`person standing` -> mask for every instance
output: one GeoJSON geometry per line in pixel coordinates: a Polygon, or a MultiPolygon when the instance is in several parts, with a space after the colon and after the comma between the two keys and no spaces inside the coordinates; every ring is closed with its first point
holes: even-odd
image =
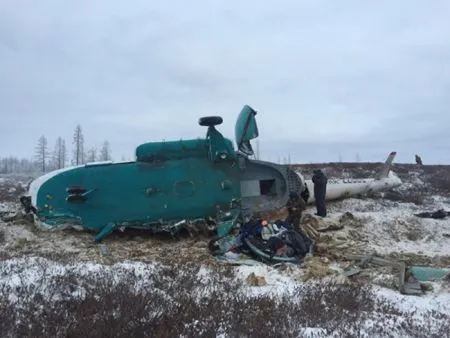
{"type": "Polygon", "coordinates": [[[316,215],[323,217],[326,217],[327,213],[325,200],[326,194],[326,188],[328,179],[325,175],[322,170],[318,169],[314,170],[314,174],[312,178],[312,182],[314,183],[314,194],[316,207],[317,211],[316,215]]]}
{"type": "Polygon", "coordinates": [[[310,196],[310,193],[307,185],[305,181],[304,185],[304,189],[300,195],[303,200],[304,200],[305,204],[307,204],[310,196]]]}
{"type": "Polygon", "coordinates": [[[287,211],[288,211],[288,215],[285,221],[287,223],[290,225],[293,225],[294,229],[299,230],[300,228],[300,222],[302,214],[302,212],[306,209],[306,205],[304,199],[300,197],[298,193],[296,192],[291,192],[289,196],[289,199],[286,205],[287,211]]]}

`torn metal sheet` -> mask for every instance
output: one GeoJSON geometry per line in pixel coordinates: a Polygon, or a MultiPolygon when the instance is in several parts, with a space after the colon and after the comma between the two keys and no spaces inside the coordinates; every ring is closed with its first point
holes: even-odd
{"type": "Polygon", "coordinates": [[[346,270],[345,270],[343,274],[347,277],[349,277],[359,274],[362,270],[363,269],[357,268],[351,268],[346,270]]]}
{"type": "Polygon", "coordinates": [[[234,258],[226,256],[216,256],[215,258],[219,261],[221,261],[231,265],[242,266],[240,265],[251,266],[261,266],[265,264],[249,258],[245,258],[248,256],[242,255],[242,257],[234,258]]]}
{"type": "Polygon", "coordinates": [[[409,267],[408,272],[416,279],[423,282],[430,281],[440,280],[445,278],[450,275],[450,269],[419,266],[413,266],[409,267]]]}
{"type": "Polygon", "coordinates": [[[422,295],[424,292],[422,288],[420,283],[416,282],[405,282],[403,288],[403,294],[412,295],[422,295]]]}

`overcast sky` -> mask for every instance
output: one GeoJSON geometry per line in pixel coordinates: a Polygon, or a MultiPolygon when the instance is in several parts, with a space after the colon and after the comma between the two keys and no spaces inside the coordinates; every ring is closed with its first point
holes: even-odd
{"type": "Polygon", "coordinates": [[[398,162],[414,162],[414,153],[420,153],[425,163],[450,163],[450,1],[396,1],[240,0],[119,1],[115,0],[0,0],[0,157],[11,154],[23,157],[32,157],[36,140],[44,133],[52,147],[57,137],[62,136],[71,147],[73,130],[79,122],[84,131],[86,149],[92,146],[100,147],[104,139],[110,140],[114,159],[134,159],[134,148],[142,142],[203,137],[206,130],[197,123],[199,116],[220,114],[225,120],[220,129],[224,135],[234,140],[234,122],[244,103],[258,110],[260,154],[263,158],[274,161],[290,156],[292,162],[343,161],[355,161],[358,152],[360,160],[382,161],[391,150],[398,150],[398,162]]]}

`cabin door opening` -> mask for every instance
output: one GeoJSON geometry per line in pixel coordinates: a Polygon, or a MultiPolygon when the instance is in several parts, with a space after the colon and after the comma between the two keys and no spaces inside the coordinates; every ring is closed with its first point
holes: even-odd
{"type": "Polygon", "coordinates": [[[268,179],[266,180],[260,180],[259,182],[260,190],[260,194],[263,195],[267,196],[272,196],[276,195],[276,188],[275,179],[268,179]]]}
{"type": "Polygon", "coordinates": [[[241,196],[244,197],[269,196],[276,196],[277,192],[276,187],[276,179],[264,179],[262,180],[251,180],[241,181],[241,196]]]}

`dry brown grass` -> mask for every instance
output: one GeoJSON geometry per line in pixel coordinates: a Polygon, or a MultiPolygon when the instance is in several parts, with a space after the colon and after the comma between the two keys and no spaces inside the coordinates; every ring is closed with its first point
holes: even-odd
{"type": "Polygon", "coordinates": [[[131,272],[123,277],[115,284],[111,275],[94,274],[82,277],[72,272],[59,276],[43,275],[38,284],[31,285],[23,283],[13,288],[6,285],[0,288],[0,331],[2,337],[140,337],[144,336],[167,337],[183,336],[188,337],[211,337],[223,332],[230,337],[302,337],[306,327],[320,327],[326,333],[339,337],[356,337],[367,320],[374,320],[374,325],[366,331],[369,336],[383,336],[392,335],[392,329],[399,335],[441,337],[450,331],[450,315],[429,311],[427,321],[430,325],[425,325],[385,301],[377,300],[369,285],[356,282],[347,282],[342,284],[322,283],[299,284],[293,295],[276,299],[263,295],[253,298],[247,298],[239,293],[241,286],[233,277],[232,269],[221,267],[213,271],[207,284],[198,274],[200,268],[194,264],[168,266],[159,273],[151,275],[151,286],[135,292],[135,286],[142,282],[140,276],[131,272]],[[211,293],[203,292],[199,299],[192,296],[192,290],[198,289],[199,285],[216,287],[211,293]],[[11,294],[17,295],[23,306],[19,307],[8,300],[11,294]],[[73,291],[85,290],[85,297],[73,297],[73,291]]]}

